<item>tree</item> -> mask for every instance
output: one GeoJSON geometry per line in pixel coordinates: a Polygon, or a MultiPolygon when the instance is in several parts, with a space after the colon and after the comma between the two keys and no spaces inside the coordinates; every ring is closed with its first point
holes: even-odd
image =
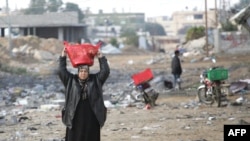
{"type": "Polygon", "coordinates": [[[62,0],[48,0],[47,4],[45,5],[47,5],[46,10],[49,12],[57,12],[60,7],[61,7],[63,3],[62,0]]]}
{"type": "Polygon", "coordinates": [[[228,19],[225,23],[222,23],[222,30],[225,31],[237,31],[238,30],[237,25],[233,25],[228,19]]]}
{"type": "Polygon", "coordinates": [[[136,30],[132,28],[122,28],[121,33],[122,31],[121,36],[122,37],[126,38],[125,39],[125,42],[124,43],[129,45],[133,45],[137,47],[138,45],[138,37],[136,33],[136,30]]]}
{"type": "Polygon", "coordinates": [[[188,41],[200,38],[201,37],[205,36],[205,27],[201,26],[199,27],[193,27],[188,30],[186,36],[186,41],[188,41]]]}
{"type": "MultiPolygon", "coordinates": [[[[24,14],[42,14],[46,12],[55,12],[59,11],[59,10],[63,4],[62,0],[30,0],[30,3],[28,8],[24,10],[24,14]]],[[[84,17],[82,11],[77,4],[71,3],[66,3],[64,8],[63,11],[74,11],[78,12],[79,17],[79,21],[81,21],[84,17]]]]}
{"type": "Polygon", "coordinates": [[[31,0],[29,6],[24,12],[24,14],[43,14],[46,10],[45,11],[46,0],[31,0]]]}
{"type": "Polygon", "coordinates": [[[83,15],[82,11],[77,4],[68,2],[67,4],[66,2],[66,6],[64,11],[74,11],[78,12],[79,17],[78,18],[80,22],[84,17],[84,13],[83,15]]]}
{"type": "Polygon", "coordinates": [[[145,31],[147,31],[151,34],[149,35],[166,35],[164,28],[159,24],[157,23],[145,23],[145,31]]]}
{"type": "Polygon", "coordinates": [[[110,40],[110,44],[116,47],[118,47],[118,42],[116,38],[111,38],[110,40]]]}

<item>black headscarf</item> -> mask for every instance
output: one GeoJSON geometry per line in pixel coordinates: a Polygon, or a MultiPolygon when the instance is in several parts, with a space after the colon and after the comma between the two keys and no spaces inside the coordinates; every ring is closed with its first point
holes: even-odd
{"type": "Polygon", "coordinates": [[[85,70],[89,71],[89,66],[87,65],[79,65],[78,67],[78,71],[79,73],[80,69],[87,69],[85,70]]]}

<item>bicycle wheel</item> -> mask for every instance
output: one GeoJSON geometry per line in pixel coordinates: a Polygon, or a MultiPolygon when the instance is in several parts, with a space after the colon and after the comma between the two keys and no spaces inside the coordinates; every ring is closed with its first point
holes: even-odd
{"type": "Polygon", "coordinates": [[[206,103],[204,104],[210,105],[214,103],[214,100],[212,94],[211,95],[207,95],[207,92],[205,87],[203,88],[198,89],[198,98],[201,103],[206,103]]]}

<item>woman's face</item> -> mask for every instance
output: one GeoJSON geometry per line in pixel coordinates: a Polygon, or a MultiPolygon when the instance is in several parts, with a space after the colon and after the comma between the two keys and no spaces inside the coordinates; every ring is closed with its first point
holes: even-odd
{"type": "Polygon", "coordinates": [[[78,77],[82,80],[84,80],[88,78],[89,74],[89,73],[88,69],[80,69],[78,73],[78,77]]]}

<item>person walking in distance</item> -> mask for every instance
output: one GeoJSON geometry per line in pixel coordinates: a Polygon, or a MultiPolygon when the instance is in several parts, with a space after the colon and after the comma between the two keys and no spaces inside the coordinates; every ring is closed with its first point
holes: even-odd
{"type": "Polygon", "coordinates": [[[181,62],[179,58],[180,53],[179,50],[175,50],[174,54],[174,58],[173,56],[171,64],[172,73],[174,77],[174,88],[178,90],[182,89],[181,88],[181,81],[180,77],[182,73],[182,69],[181,62]]]}
{"type": "Polygon", "coordinates": [[[78,74],[73,74],[67,70],[66,57],[67,53],[64,46],[61,56],[59,58],[59,65],[58,76],[65,88],[65,105],[62,111],[62,121],[66,128],[66,132],[65,141],[101,141],[101,128],[103,127],[106,120],[107,109],[104,104],[102,87],[109,76],[110,70],[106,57],[99,51],[96,56],[97,56],[99,61],[100,71],[94,74],[89,74],[89,65],[78,65],[78,74]]]}

